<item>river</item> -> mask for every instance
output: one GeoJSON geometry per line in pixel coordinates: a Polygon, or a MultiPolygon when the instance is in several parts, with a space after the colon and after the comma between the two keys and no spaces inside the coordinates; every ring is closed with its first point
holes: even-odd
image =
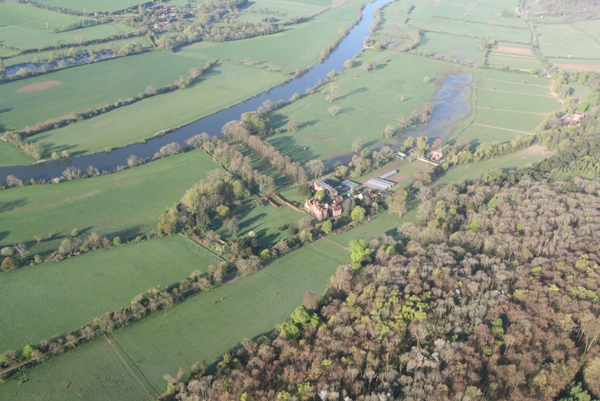
{"type": "MultiPolygon", "coordinates": [[[[115,171],[118,166],[125,165],[128,157],[132,155],[145,159],[151,157],[163,146],[169,143],[177,142],[183,145],[186,139],[203,132],[213,135],[220,135],[220,130],[225,123],[232,120],[239,119],[242,113],[255,110],[267,100],[277,101],[282,100],[287,101],[295,92],[304,93],[307,88],[315,85],[320,80],[324,80],[329,72],[333,70],[342,71],[344,62],[354,56],[362,50],[364,38],[368,36],[370,26],[374,19],[373,11],[391,2],[391,0],[378,0],[364,6],[362,19],[351,29],[349,33],[326,59],[313,66],[303,75],[243,102],[196,121],[169,134],[151,139],[144,143],[138,143],[114,150],[108,153],[104,152],[94,154],[37,163],[33,165],[0,167],[0,175],[3,179],[9,175],[13,175],[23,180],[33,179],[38,180],[59,177],[67,167],[76,167],[85,172],[89,166],[94,166],[100,171],[115,171]]],[[[432,118],[434,122],[441,118],[454,120],[460,116],[453,112],[447,113],[452,107],[444,112],[445,108],[436,106],[432,118]]],[[[450,78],[449,82],[463,83],[466,78],[460,77],[457,82],[450,78]]],[[[444,98],[440,105],[444,105],[454,100],[444,98]]],[[[441,89],[447,93],[454,93],[451,87],[444,90],[445,84],[441,89]]],[[[464,99],[465,95],[461,90],[457,98],[464,99]]],[[[458,114],[462,117],[464,108],[470,106],[463,106],[458,114]]]]}

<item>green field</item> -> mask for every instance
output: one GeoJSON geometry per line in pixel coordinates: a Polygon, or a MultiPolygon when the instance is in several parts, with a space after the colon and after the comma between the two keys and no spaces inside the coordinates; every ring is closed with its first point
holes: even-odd
{"type": "Polygon", "coordinates": [[[218,43],[200,42],[185,47],[177,53],[204,60],[225,58],[235,61],[244,61],[249,57],[254,65],[284,71],[293,72],[298,69],[311,65],[318,61],[320,52],[337,36],[339,30],[349,27],[359,17],[358,6],[364,2],[360,0],[349,0],[343,5],[328,11],[308,22],[288,27],[282,32],[276,34],[256,37],[251,39],[218,43]]]}
{"type": "MultiPolygon", "coordinates": [[[[249,204],[239,210],[232,211],[232,214],[239,216],[239,230],[238,237],[245,236],[251,231],[255,231],[256,236],[264,246],[271,246],[281,239],[288,238],[290,235],[287,229],[280,230],[279,228],[292,223],[297,224],[300,219],[308,215],[295,211],[289,207],[283,206],[276,208],[269,204],[265,206],[252,208],[249,204]]],[[[216,231],[224,237],[229,237],[230,233],[226,228],[222,227],[216,231]]]]}
{"type": "Polygon", "coordinates": [[[60,29],[65,25],[81,21],[81,17],[51,11],[28,5],[11,2],[4,2],[0,4],[0,26],[16,24],[29,26],[33,28],[42,29],[46,29],[46,22],[48,22],[48,27],[60,29]]]}
{"type": "Polygon", "coordinates": [[[495,141],[508,142],[517,136],[529,133],[542,122],[549,112],[562,108],[557,96],[553,94],[550,80],[546,78],[536,77],[523,74],[510,73],[492,70],[478,70],[478,76],[476,80],[478,101],[477,106],[477,114],[474,122],[461,133],[459,137],[475,144],[495,141]]]}
{"type": "MultiPolygon", "coordinates": [[[[504,18],[499,15],[503,8],[513,11],[516,4],[512,0],[467,2],[458,0],[443,1],[431,0],[423,0],[416,4],[409,17],[408,24],[429,31],[481,38],[492,37],[498,40],[517,43],[530,43],[530,32],[525,23],[518,18],[504,18]]],[[[403,23],[409,3],[398,2],[386,7],[384,14],[386,20],[385,29],[394,25],[394,15],[401,15],[399,22],[403,23]]]]}
{"type": "MultiPolygon", "coordinates": [[[[167,373],[174,375],[181,366],[188,371],[191,365],[199,360],[206,360],[210,365],[228,348],[232,348],[245,338],[251,338],[268,332],[285,319],[302,301],[303,294],[307,291],[323,292],[331,276],[339,265],[345,263],[348,257],[342,246],[324,238],[283,257],[257,273],[224,285],[206,293],[197,295],[169,309],[166,318],[163,312],[156,313],[141,321],[114,332],[112,343],[128,364],[127,371],[133,371],[137,377],[155,397],[163,392],[166,384],[162,376],[167,373]]],[[[74,388],[84,388],[88,385],[95,386],[96,381],[108,382],[109,391],[115,386],[121,387],[130,382],[127,376],[120,381],[110,382],[114,370],[123,371],[118,362],[111,368],[112,350],[106,348],[103,341],[97,341],[78,350],[72,351],[31,372],[32,379],[26,386],[18,387],[14,381],[0,388],[0,396],[24,397],[30,394],[49,392],[58,375],[69,375],[74,388]],[[90,364],[84,376],[72,373],[70,366],[77,366],[91,359],[91,355],[98,355],[100,364],[90,364]]],[[[66,390],[63,394],[50,393],[44,400],[69,400],[78,396],[66,390]]],[[[94,400],[111,400],[100,394],[94,400]]]]}
{"type": "MultiPolygon", "coordinates": [[[[457,72],[465,72],[463,68],[439,61],[391,51],[377,52],[370,51],[358,58],[356,66],[336,78],[341,87],[338,94],[338,99],[332,104],[341,108],[339,115],[333,116],[327,112],[332,105],[322,93],[306,96],[287,106],[272,113],[270,117],[275,127],[285,128],[290,118],[295,118],[300,126],[297,132],[287,132],[267,138],[271,143],[293,159],[302,163],[315,158],[324,159],[336,154],[351,152],[353,140],[360,138],[365,146],[372,146],[381,141],[379,134],[389,124],[396,124],[396,117],[400,115],[408,116],[414,108],[418,108],[435,93],[437,87],[444,80],[444,73],[457,72]],[[364,72],[364,63],[372,58],[379,65],[375,71],[364,72]],[[425,75],[436,79],[433,83],[424,84],[423,79],[425,75]],[[405,96],[405,101],[401,102],[401,96],[405,96]]],[[[323,90],[328,92],[328,86],[324,85],[323,90]]]]}
{"type": "Polygon", "coordinates": [[[36,344],[41,340],[50,338],[76,329],[109,311],[114,311],[129,304],[134,296],[152,287],[165,287],[187,277],[193,270],[205,270],[208,265],[220,261],[208,259],[207,255],[212,255],[193,242],[181,236],[171,236],[111,249],[92,252],[56,263],[50,263],[1,273],[0,290],[0,301],[8,312],[0,315],[0,324],[4,328],[0,334],[0,350],[19,349],[29,343],[36,344]]]}
{"type": "MultiPolygon", "coordinates": [[[[0,166],[8,166],[20,164],[27,164],[32,163],[33,159],[17,150],[17,149],[4,141],[0,140],[0,166]]],[[[0,132],[5,131],[0,123],[0,132]]]]}
{"type": "Polygon", "coordinates": [[[539,145],[534,145],[532,147],[507,155],[484,161],[477,163],[473,163],[455,166],[432,184],[436,186],[456,182],[461,182],[468,179],[474,179],[486,171],[499,169],[505,171],[513,170],[532,165],[534,163],[552,156],[554,153],[546,149],[539,145]]]}
{"type": "Polygon", "coordinates": [[[0,398],[10,400],[32,400],[55,401],[87,400],[108,401],[151,401],[156,399],[148,393],[124,361],[115,346],[108,343],[103,336],[87,344],[83,345],[71,350],[27,371],[26,375],[20,374],[6,382],[0,389],[0,398]],[[19,386],[18,382],[27,377],[27,382],[19,386]]]}
{"type": "MultiPolygon", "coordinates": [[[[6,67],[12,66],[17,64],[33,62],[34,57],[41,61],[48,60],[51,52],[58,58],[69,57],[69,49],[61,49],[59,50],[50,50],[39,52],[28,53],[4,59],[3,62],[6,67]]],[[[144,37],[135,37],[131,38],[118,40],[80,47],[76,49],[87,52],[89,51],[98,52],[104,50],[111,50],[115,46],[121,47],[126,44],[134,42],[139,44],[144,48],[149,48],[151,43],[144,37]]]]}
{"type": "Polygon", "coordinates": [[[131,32],[132,28],[127,26],[114,23],[110,23],[64,32],[54,34],[44,30],[38,30],[20,25],[0,26],[0,44],[17,49],[38,49],[41,42],[47,46],[53,46],[55,41],[59,41],[62,45],[76,44],[82,38],[86,41],[107,38],[113,36],[117,37],[123,33],[131,32]]]}
{"type": "Polygon", "coordinates": [[[131,6],[135,6],[146,2],[143,0],[103,0],[100,2],[96,0],[38,0],[37,2],[41,4],[45,4],[57,7],[71,9],[80,12],[84,11],[89,14],[98,11],[110,12],[123,10],[131,6]]]}
{"type": "Polygon", "coordinates": [[[482,59],[483,54],[479,47],[479,39],[461,36],[447,35],[434,32],[426,32],[421,42],[416,48],[417,51],[428,52],[433,56],[437,55],[446,57],[451,60],[464,63],[469,62],[473,63],[482,59]]]}
{"type": "Polygon", "coordinates": [[[1,245],[10,245],[23,241],[32,241],[36,235],[46,239],[48,233],[52,232],[54,236],[52,244],[32,245],[31,254],[39,252],[37,248],[57,247],[61,236],[68,235],[74,227],[83,232],[95,231],[111,238],[119,236],[123,239],[133,237],[156,228],[160,213],[175,202],[179,201],[187,189],[204,177],[207,171],[219,168],[201,149],[167,158],[114,174],[53,185],[43,185],[22,187],[0,192],[0,226],[9,230],[0,242],[1,245]]]}
{"type": "Polygon", "coordinates": [[[539,70],[543,70],[543,66],[538,59],[532,56],[524,55],[519,55],[503,53],[492,51],[488,56],[488,64],[492,66],[501,67],[507,67],[524,70],[528,70],[532,68],[535,68],[539,70]]]}
{"type": "Polygon", "coordinates": [[[331,0],[324,0],[313,2],[292,1],[284,0],[257,0],[249,3],[249,6],[242,8],[238,20],[247,20],[253,22],[260,22],[264,19],[269,18],[275,18],[281,21],[288,21],[291,16],[312,16],[322,11],[331,4],[331,0]],[[270,13],[262,12],[258,12],[259,9],[268,10],[270,13]],[[251,13],[250,7],[255,11],[251,13]]]}
{"type": "MultiPolygon", "coordinates": [[[[124,146],[151,137],[160,130],[181,126],[238,103],[262,91],[268,86],[272,86],[284,80],[284,75],[260,70],[255,68],[227,63],[218,63],[197,82],[186,89],[155,96],[78,123],[36,135],[30,139],[43,146],[48,154],[53,151],[67,149],[76,154],[101,152],[106,146],[117,147],[124,146]]],[[[181,57],[187,63],[199,63],[198,60],[181,57]]]]}
{"type": "Polygon", "coordinates": [[[13,130],[20,129],[48,119],[69,114],[72,110],[81,111],[100,105],[135,96],[144,91],[148,85],[153,85],[157,88],[173,82],[183,75],[187,76],[191,67],[205,65],[199,61],[162,52],[151,52],[82,66],[0,85],[0,109],[10,109],[2,115],[0,122],[8,129],[13,130]],[[24,88],[57,80],[59,84],[40,90],[18,92],[24,88]],[[37,113],[30,113],[33,108],[37,113]]]}
{"type": "Polygon", "coordinates": [[[573,27],[579,30],[584,32],[591,37],[600,42],[600,26],[597,20],[590,20],[588,21],[582,21],[572,24],[573,27]]]}
{"type": "Polygon", "coordinates": [[[600,58],[600,44],[594,38],[570,25],[546,24],[540,24],[536,26],[539,36],[539,41],[540,49],[545,57],[560,56],[566,57],[568,56],[590,58],[600,58]]]}

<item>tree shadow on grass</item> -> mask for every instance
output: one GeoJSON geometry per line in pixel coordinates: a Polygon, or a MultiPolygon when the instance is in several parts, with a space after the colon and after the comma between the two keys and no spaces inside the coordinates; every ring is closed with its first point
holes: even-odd
{"type": "Polygon", "coordinates": [[[9,235],[10,235],[11,232],[9,231],[1,231],[0,234],[0,241],[1,241],[9,235]]]}
{"type": "Polygon", "coordinates": [[[290,135],[280,135],[269,141],[274,146],[283,154],[289,156],[293,160],[303,164],[315,158],[314,152],[308,148],[303,148],[297,145],[296,141],[294,137],[290,135]]]}
{"type": "Polygon", "coordinates": [[[0,202],[0,213],[7,212],[15,209],[16,208],[20,207],[25,205],[28,198],[25,197],[12,200],[0,202]]]}
{"type": "Polygon", "coordinates": [[[130,227],[117,231],[112,232],[105,235],[107,238],[112,239],[118,236],[122,240],[128,240],[133,239],[138,236],[144,234],[141,229],[143,227],[140,225],[137,225],[130,227]]]}
{"type": "Polygon", "coordinates": [[[356,88],[352,90],[346,94],[337,98],[337,100],[342,100],[352,96],[356,94],[365,93],[363,92],[368,92],[368,88],[366,87],[359,87],[361,88],[356,88]]]}

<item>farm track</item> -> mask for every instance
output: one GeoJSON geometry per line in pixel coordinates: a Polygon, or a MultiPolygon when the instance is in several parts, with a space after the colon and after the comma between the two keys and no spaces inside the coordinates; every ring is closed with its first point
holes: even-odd
{"type": "Polygon", "coordinates": [[[547,114],[548,113],[520,111],[504,109],[488,107],[480,106],[476,107],[479,109],[491,110],[500,111],[504,111],[514,113],[528,114],[546,116],[547,114]]]}
{"type": "Polygon", "coordinates": [[[472,125],[480,126],[484,127],[497,129],[512,132],[522,133],[525,134],[529,134],[529,132],[525,131],[518,130],[500,127],[489,125],[478,123],[473,123],[472,125]]]}
{"type": "Polygon", "coordinates": [[[519,92],[509,91],[497,89],[492,89],[479,87],[476,89],[484,90],[492,92],[499,92],[516,94],[521,95],[526,95],[539,97],[550,98],[555,98],[554,96],[548,95],[530,94],[532,93],[519,92]]]}

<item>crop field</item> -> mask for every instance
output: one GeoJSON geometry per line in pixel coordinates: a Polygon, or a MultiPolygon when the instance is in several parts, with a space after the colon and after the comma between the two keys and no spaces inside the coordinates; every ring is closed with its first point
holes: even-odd
{"type": "MultiPolygon", "coordinates": [[[[27,164],[32,163],[33,159],[17,150],[17,149],[4,141],[0,140],[0,166],[6,166],[23,164],[27,164]]],[[[5,131],[0,123],[0,132],[5,131]]]]}
{"type": "MultiPolygon", "coordinates": [[[[28,63],[32,62],[35,57],[42,62],[49,59],[52,52],[57,59],[62,58],[69,57],[69,49],[61,49],[59,50],[48,50],[40,52],[28,53],[4,59],[3,62],[6,67],[9,67],[17,64],[28,63]]],[[[96,53],[105,50],[110,50],[114,48],[114,46],[121,47],[126,44],[131,43],[138,43],[144,48],[148,48],[151,46],[148,40],[144,37],[134,37],[127,39],[123,39],[86,46],[76,48],[86,52],[91,51],[96,53]]]]}
{"type": "Polygon", "coordinates": [[[583,59],[552,58],[547,59],[553,64],[553,66],[562,70],[579,71],[593,71],[600,72],[600,59],[589,60],[583,59]]]}
{"type": "MultiPolygon", "coordinates": [[[[371,146],[381,142],[380,133],[388,124],[396,124],[396,118],[400,115],[409,115],[414,108],[418,108],[434,94],[437,85],[445,78],[441,72],[445,68],[450,72],[462,71],[462,67],[450,66],[438,61],[391,51],[368,52],[357,59],[356,66],[336,78],[341,87],[334,103],[328,102],[323,94],[317,94],[306,96],[281,109],[271,113],[270,118],[275,127],[285,128],[290,118],[296,118],[299,128],[297,132],[288,132],[268,138],[271,143],[293,159],[303,163],[315,158],[324,159],[351,151],[352,143],[357,138],[361,139],[364,146],[371,146]],[[364,71],[364,64],[371,59],[375,60],[379,68],[369,72],[364,71]],[[332,105],[340,107],[339,115],[333,116],[327,112],[332,105]],[[426,75],[437,80],[427,84],[422,81],[426,75]],[[401,102],[401,96],[405,96],[405,101],[401,102]]],[[[323,93],[329,90],[326,84],[323,88],[323,93]]]]}
{"type": "Polygon", "coordinates": [[[46,21],[48,24],[49,28],[55,28],[59,29],[65,25],[81,21],[81,17],[51,11],[28,5],[12,2],[2,2],[0,5],[0,26],[16,24],[23,25],[38,29],[46,29],[46,21]]]}
{"type": "Polygon", "coordinates": [[[537,31],[540,35],[539,40],[540,49],[546,57],[560,56],[565,57],[600,58],[600,44],[594,38],[570,25],[540,24],[536,26],[537,31]]]}
{"type": "MultiPolygon", "coordinates": [[[[187,189],[205,177],[207,171],[217,169],[218,165],[203,151],[197,150],[163,159],[114,174],[53,185],[28,186],[0,192],[0,223],[2,227],[0,245],[10,245],[23,241],[32,241],[36,235],[45,240],[48,233],[53,233],[53,245],[55,249],[63,236],[68,236],[73,228],[78,228],[83,233],[95,232],[112,238],[119,235],[123,239],[133,237],[156,228],[160,213],[175,202],[179,201],[187,189]],[[4,227],[10,227],[10,231],[5,231],[4,227]]],[[[39,245],[32,245],[31,254],[38,253],[37,246],[47,247],[44,241],[39,245]]]]}
{"type": "Polygon", "coordinates": [[[297,25],[287,27],[285,31],[271,35],[261,36],[246,40],[217,43],[202,42],[190,45],[185,47],[177,53],[186,55],[204,60],[225,58],[234,61],[244,61],[248,58],[252,60],[252,65],[284,71],[293,71],[313,64],[319,60],[319,54],[337,35],[339,30],[349,27],[359,17],[358,6],[362,3],[358,0],[350,0],[338,7],[327,11],[313,20],[297,25]]]}
{"type": "MultiPolygon", "coordinates": [[[[48,156],[53,151],[68,149],[75,154],[97,153],[104,150],[105,146],[118,147],[137,142],[144,138],[150,138],[158,131],[184,125],[227,107],[238,103],[262,91],[268,86],[272,86],[284,80],[283,74],[265,71],[255,68],[227,63],[218,63],[199,80],[186,89],[155,96],[75,124],[36,135],[30,138],[44,147],[48,156]]],[[[200,63],[194,58],[179,57],[189,63],[200,63]]]]}
{"type": "Polygon", "coordinates": [[[432,55],[438,55],[446,57],[454,61],[463,63],[468,62],[473,63],[482,59],[483,54],[479,47],[480,39],[467,37],[462,36],[446,35],[434,32],[425,32],[420,44],[416,48],[417,51],[428,52],[432,55]]]}
{"type": "MultiPolygon", "coordinates": [[[[99,11],[110,12],[122,10],[126,9],[131,6],[135,6],[146,2],[142,0],[103,0],[100,2],[96,0],[39,0],[38,3],[75,10],[75,11],[84,12],[91,13],[99,11]]],[[[185,4],[179,4],[182,6],[185,4]]]]}
{"type": "Polygon", "coordinates": [[[148,85],[153,85],[157,88],[173,82],[183,75],[187,76],[191,67],[205,65],[195,60],[162,52],[152,52],[91,64],[3,84],[0,88],[0,109],[10,109],[2,115],[2,122],[6,129],[13,130],[21,129],[49,119],[69,114],[72,110],[81,111],[100,105],[135,96],[144,91],[148,85]],[[37,113],[30,113],[33,108],[37,113]]]}
{"type": "Polygon", "coordinates": [[[207,266],[218,261],[208,259],[209,252],[203,250],[200,246],[181,236],[169,236],[131,245],[93,252],[61,261],[2,273],[0,285],[0,299],[6,312],[0,318],[3,329],[0,335],[0,350],[19,349],[28,344],[36,344],[41,340],[74,330],[109,311],[113,311],[129,304],[135,295],[157,286],[163,288],[187,277],[195,270],[206,270],[207,266]]]}
{"type": "Polygon", "coordinates": [[[543,70],[543,66],[539,60],[530,54],[517,54],[495,50],[488,55],[488,64],[492,66],[501,67],[509,67],[522,70],[529,70],[532,68],[539,70],[543,70]]]}
{"type": "Polygon", "coordinates": [[[113,36],[117,37],[122,33],[128,33],[133,29],[127,26],[113,23],[68,31],[54,34],[44,30],[38,30],[20,25],[0,26],[0,36],[2,45],[18,49],[38,49],[41,42],[47,46],[53,46],[57,40],[64,45],[77,44],[81,39],[86,40],[91,40],[107,38],[113,36]]]}
{"type": "Polygon", "coordinates": [[[88,399],[98,401],[112,401],[116,400],[131,401],[151,401],[156,398],[151,396],[138,380],[114,346],[107,342],[105,337],[101,337],[87,344],[82,345],[61,355],[54,357],[50,360],[8,380],[0,389],[3,398],[13,400],[73,401],[82,399],[83,394],[88,399]],[[26,377],[28,381],[23,384],[18,382],[26,377]]]}
{"type": "Polygon", "coordinates": [[[457,182],[461,182],[468,179],[474,179],[486,171],[499,169],[503,171],[507,171],[514,170],[528,166],[552,156],[555,153],[539,145],[534,145],[530,147],[511,154],[502,156],[477,163],[473,163],[455,166],[432,184],[435,186],[457,182]]]}

